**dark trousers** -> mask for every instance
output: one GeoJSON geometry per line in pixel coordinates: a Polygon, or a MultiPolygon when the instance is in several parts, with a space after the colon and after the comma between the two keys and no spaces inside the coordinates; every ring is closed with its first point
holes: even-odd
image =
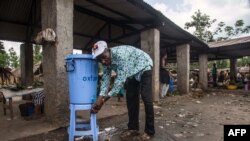
{"type": "Polygon", "coordinates": [[[212,75],[213,79],[213,86],[216,87],[217,85],[217,75],[212,74],[214,75],[212,75]]]}
{"type": "Polygon", "coordinates": [[[146,71],[142,74],[141,81],[142,82],[138,82],[135,78],[128,78],[127,83],[127,90],[126,95],[128,114],[129,118],[128,127],[129,130],[139,130],[139,115],[140,95],[141,93],[141,97],[144,103],[145,109],[145,128],[144,132],[148,134],[152,135],[155,133],[154,124],[154,112],[152,98],[152,71],[150,70],[151,71],[146,71]]]}

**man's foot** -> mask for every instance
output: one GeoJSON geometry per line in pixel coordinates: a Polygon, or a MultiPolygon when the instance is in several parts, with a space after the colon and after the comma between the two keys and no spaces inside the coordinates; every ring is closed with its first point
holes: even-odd
{"type": "Polygon", "coordinates": [[[122,140],[126,140],[130,137],[132,137],[140,135],[139,131],[137,130],[126,130],[128,131],[123,131],[125,132],[121,133],[120,137],[122,140]]]}
{"type": "Polygon", "coordinates": [[[138,137],[137,138],[136,140],[139,141],[147,141],[152,139],[154,135],[146,134],[148,133],[144,133],[138,137]]]}

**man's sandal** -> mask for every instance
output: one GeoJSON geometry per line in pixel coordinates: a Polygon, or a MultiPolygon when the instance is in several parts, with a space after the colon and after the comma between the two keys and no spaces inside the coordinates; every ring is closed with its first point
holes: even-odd
{"type": "Polygon", "coordinates": [[[123,131],[125,132],[121,133],[120,138],[124,139],[129,137],[136,136],[140,135],[139,131],[135,130],[126,130],[128,131],[123,131]]]}
{"type": "Polygon", "coordinates": [[[153,135],[147,134],[148,133],[144,133],[138,137],[137,138],[138,141],[147,141],[153,138],[153,135]]]}

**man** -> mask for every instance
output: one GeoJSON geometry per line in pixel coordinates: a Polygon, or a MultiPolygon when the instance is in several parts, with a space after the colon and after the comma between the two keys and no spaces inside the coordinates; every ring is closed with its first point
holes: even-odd
{"type": "Polygon", "coordinates": [[[160,72],[160,79],[161,87],[161,91],[160,95],[162,99],[163,98],[165,97],[167,93],[169,88],[169,84],[170,78],[169,73],[165,68],[166,64],[167,54],[163,54],[165,55],[162,55],[161,59],[160,72]]]}
{"type": "Polygon", "coordinates": [[[213,86],[216,87],[217,85],[217,70],[216,63],[213,63],[212,73],[213,81],[213,86]]]}
{"type": "Polygon", "coordinates": [[[134,47],[125,45],[114,47],[110,49],[107,47],[107,43],[104,41],[99,41],[95,43],[92,49],[92,54],[98,61],[104,65],[103,70],[103,75],[101,83],[100,95],[95,103],[92,108],[91,112],[96,113],[100,110],[103,104],[111,97],[118,93],[123,86],[126,80],[126,87],[127,91],[126,96],[127,106],[129,119],[128,126],[128,130],[121,134],[121,138],[125,138],[133,136],[139,135],[139,94],[140,92],[145,108],[145,127],[144,134],[138,137],[141,140],[148,140],[152,138],[155,133],[154,124],[154,114],[152,98],[152,71],[153,63],[149,55],[141,50],[134,47]],[[117,76],[115,79],[112,89],[108,92],[108,88],[110,83],[111,75],[112,70],[116,72],[117,76]]]}

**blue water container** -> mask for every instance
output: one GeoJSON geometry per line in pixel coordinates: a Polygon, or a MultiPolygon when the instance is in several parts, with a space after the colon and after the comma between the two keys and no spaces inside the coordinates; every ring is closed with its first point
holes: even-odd
{"type": "Polygon", "coordinates": [[[92,58],[92,55],[88,54],[70,54],[65,57],[65,67],[68,74],[69,86],[70,103],[75,104],[91,104],[95,102],[96,98],[97,90],[98,70],[98,64],[96,60],[92,58]]]}

